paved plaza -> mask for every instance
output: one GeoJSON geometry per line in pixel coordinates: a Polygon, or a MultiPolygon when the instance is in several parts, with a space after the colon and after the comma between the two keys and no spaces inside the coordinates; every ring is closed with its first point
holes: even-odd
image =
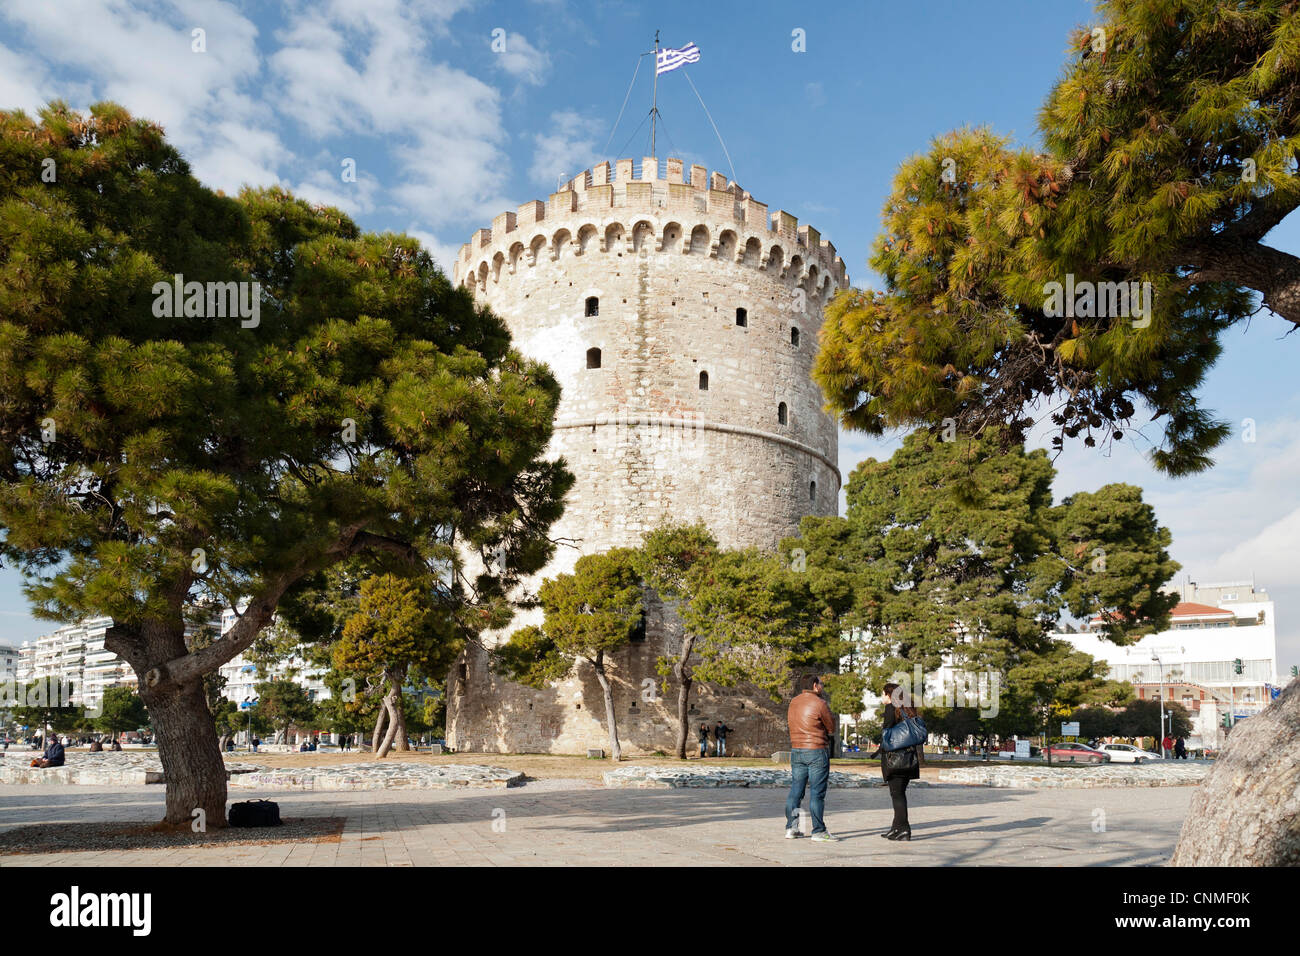
{"type": "MultiPolygon", "coordinates": [[[[1149,866],[1165,864],[1172,853],[1195,787],[1023,790],[941,783],[909,791],[913,842],[895,845],[876,836],[891,822],[888,793],[881,787],[830,791],[826,824],[842,841],[833,845],[783,839],[783,789],[608,789],[590,781],[551,779],[496,790],[315,792],[233,790],[231,799],[270,798],[279,801],[284,818],[343,817],[342,835],[295,843],[0,855],[0,866],[216,866],[635,865],[878,865],[888,861],[917,865],[1149,866]]],[[[164,795],[162,787],[0,785],[0,835],[24,826],[97,821],[152,823],[162,818],[164,795]]]]}

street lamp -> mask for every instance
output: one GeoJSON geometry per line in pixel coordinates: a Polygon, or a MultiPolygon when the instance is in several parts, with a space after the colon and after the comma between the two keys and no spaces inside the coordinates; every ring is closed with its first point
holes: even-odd
{"type": "Polygon", "coordinates": [[[251,728],[252,708],[258,703],[258,698],[252,698],[246,697],[239,707],[248,711],[247,745],[250,753],[253,751],[251,728]]]}
{"type": "Polygon", "coordinates": [[[1163,704],[1164,698],[1163,669],[1163,665],[1158,654],[1153,651],[1152,656],[1152,660],[1157,663],[1159,672],[1158,676],[1160,689],[1160,732],[1157,743],[1161,750],[1161,757],[1166,756],[1164,751],[1163,742],[1165,734],[1165,721],[1163,704]]]}

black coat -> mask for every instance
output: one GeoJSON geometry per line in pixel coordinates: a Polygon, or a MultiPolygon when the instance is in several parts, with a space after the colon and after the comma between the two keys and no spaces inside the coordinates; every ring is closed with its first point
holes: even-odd
{"type": "Polygon", "coordinates": [[[65,751],[62,743],[55,739],[46,749],[44,753],[44,757],[48,762],[48,766],[53,767],[64,766],[65,762],[65,751]]]}
{"type": "MultiPolygon", "coordinates": [[[[919,764],[922,757],[923,745],[918,745],[914,748],[917,754],[917,765],[910,770],[892,770],[887,765],[883,750],[879,751],[881,758],[882,776],[887,781],[896,777],[911,780],[919,779],[919,764]]],[[[882,731],[890,728],[901,722],[897,710],[891,702],[885,708],[882,724],[882,731]]]]}

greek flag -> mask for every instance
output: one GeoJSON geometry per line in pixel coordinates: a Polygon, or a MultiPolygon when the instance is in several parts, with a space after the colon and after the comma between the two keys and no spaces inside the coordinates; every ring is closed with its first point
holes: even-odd
{"type": "Polygon", "coordinates": [[[700,53],[696,45],[692,42],[679,49],[664,48],[659,51],[657,57],[657,75],[663,74],[676,69],[688,63],[698,62],[700,58],[700,53]]]}

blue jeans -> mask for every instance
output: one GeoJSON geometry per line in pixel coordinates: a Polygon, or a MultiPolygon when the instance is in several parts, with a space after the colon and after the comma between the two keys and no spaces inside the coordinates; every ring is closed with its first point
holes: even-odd
{"type": "Polygon", "coordinates": [[[724,757],[726,750],[726,742],[725,738],[719,738],[716,743],[716,755],[719,757],[724,757]]]}
{"type": "Polygon", "coordinates": [[[810,791],[810,810],[814,834],[826,831],[823,815],[825,797],[829,780],[829,751],[824,748],[814,749],[795,749],[791,751],[791,765],[792,781],[786,804],[787,830],[796,827],[798,822],[798,811],[806,788],[810,791]]]}
{"type": "Polygon", "coordinates": [[[699,743],[700,753],[700,757],[707,757],[707,740],[701,740],[699,743]]]}

